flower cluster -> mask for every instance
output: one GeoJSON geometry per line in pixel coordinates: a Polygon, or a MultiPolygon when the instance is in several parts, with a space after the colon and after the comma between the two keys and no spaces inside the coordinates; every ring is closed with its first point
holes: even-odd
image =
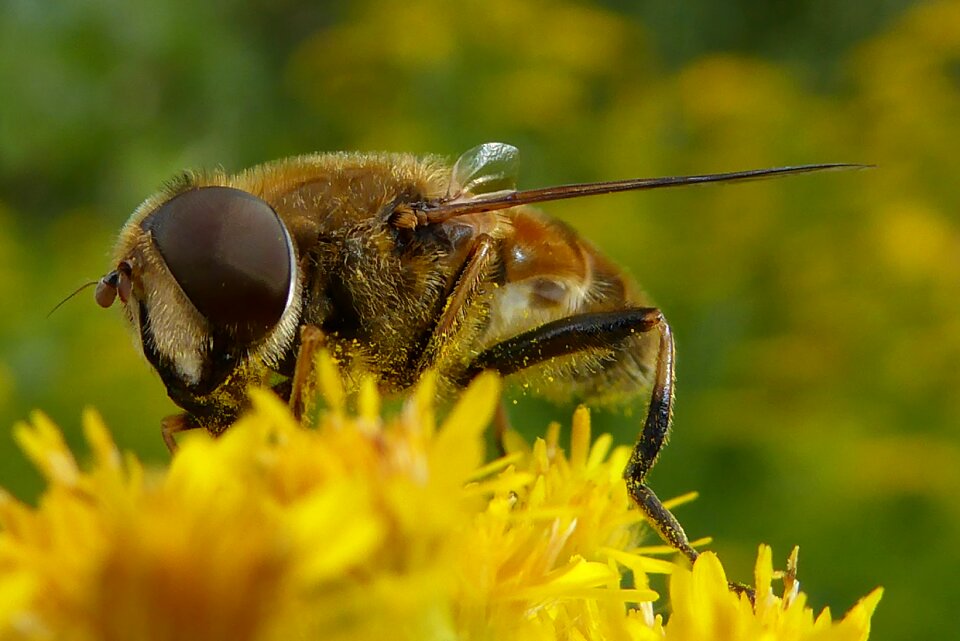
{"type": "Polygon", "coordinates": [[[879,592],[870,595],[837,624],[825,613],[815,619],[794,587],[783,599],[772,596],[770,550],[762,547],[757,566],[757,603],[730,593],[719,561],[706,552],[691,571],[654,557],[636,544],[642,518],[629,504],[620,474],[629,452],[604,435],[592,442],[587,410],[576,412],[568,453],[561,448],[557,425],[530,447],[513,438],[510,454],[486,463],[482,437],[499,397],[496,377],[483,375],[466,391],[439,428],[435,425],[432,379],[426,378],[395,418],[384,419],[372,383],[359,390],[356,414],[350,414],[335,375],[321,375],[328,407],[311,430],[300,425],[272,393],[253,390],[252,410],[220,438],[189,434],[167,470],[146,469],[134,456],[120,454],[96,413],[86,412],[83,422],[94,460],[87,470],[79,466],[56,427],[41,413],[15,431],[22,448],[46,477],[48,487],[36,509],[0,494],[0,639],[152,640],[355,639],[866,639],[879,592]],[[647,572],[670,572],[672,614],[666,622],[652,611],[657,594],[647,587],[647,572]]]}

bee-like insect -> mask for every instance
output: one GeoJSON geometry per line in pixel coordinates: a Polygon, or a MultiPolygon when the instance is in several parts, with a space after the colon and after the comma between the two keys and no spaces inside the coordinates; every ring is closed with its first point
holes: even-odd
{"type": "Polygon", "coordinates": [[[407,389],[428,369],[436,370],[442,391],[450,393],[486,369],[524,380],[532,390],[591,399],[635,396],[649,390],[648,412],[624,475],[629,493],[665,540],[692,559],[697,556],[679,524],[644,482],[670,431],[674,382],[674,340],[665,318],[618,268],[568,226],[528,206],[532,203],[620,191],[758,178],[836,168],[848,165],[812,165],[698,176],[627,180],[516,191],[516,148],[490,142],[464,153],[451,168],[438,158],[393,154],[330,153],[289,158],[230,175],[220,172],[183,174],[138,207],[122,230],[115,251],[115,268],[99,280],[94,297],[106,308],[118,297],[146,358],[158,372],[170,396],[187,413],[164,420],[161,432],[172,450],[174,433],[199,426],[218,434],[241,413],[250,384],[270,384],[296,408],[312,358],[304,356],[321,343],[352,371],[370,372],[386,392],[407,389]]]}

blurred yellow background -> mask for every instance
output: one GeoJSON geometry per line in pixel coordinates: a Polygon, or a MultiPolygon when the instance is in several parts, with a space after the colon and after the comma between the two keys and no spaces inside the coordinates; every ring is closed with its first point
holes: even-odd
{"type": "MultiPolygon", "coordinates": [[[[73,288],[106,272],[114,234],[139,202],[181,168],[220,165],[232,170],[286,155],[335,148],[457,154],[483,141],[508,141],[522,150],[521,186],[837,161],[875,163],[877,169],[726,186],[612,196],[546,206],[626,267],[662,307],[675,330],[678,348],[678,395],[674,435],[651,479],[661,497],[698,489],[702,498],[678,513],[692,536],[712,535],[726,566],[739,579],[749,578],[757,544],[768,541],[782,559],[794,543],[801,546],[800,577],[811,589],[812,605],[842,611],[877,584],[888,589],[875,617],[874,639],[951,638],[960,586],[960,191],[960,2],[799,3],[658,3],[497,0],[452,2],[367,0],[333,7],[305,0],[189,2],[95,1],[50,4],[13,0],[0,11],[0,332],[0,485],[23,497],[36,497],[40,480],[13,445],[8,429],[36,407],[50,413],[78,448],[81,407],[97,406],[123,445],[152,461],[165,461],[158,420],[175,410],[156,375],[135,351],[118,312],[98,309],[88,291],[46,320],[48,310],[73,288]]],[[[514,422],[535,434],[554,418],[568,423],[570,410],[522,398],[514,422]]],[[[596,423],[625,442],[635,438],[635,415],[599,414],[596,423]]]]}

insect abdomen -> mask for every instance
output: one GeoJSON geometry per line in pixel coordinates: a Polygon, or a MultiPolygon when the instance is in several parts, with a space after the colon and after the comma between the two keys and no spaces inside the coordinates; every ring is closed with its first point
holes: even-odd
{"type": "MultiPolygon", "coordinates": [[[[606,259],[567,225],[531,208],[517,208],[511,217],[512,231],[503,242],[502,253],[505,284],[494,292],[491,303],[490,325],[480,341],[482,349],[550,322],[577,315],[645,306],[644,298],[613,263],[606,259]]],[[[603,347],[577,351],[569,356],[555,358],[519,374],[523,386],[540,395],[551,397],[577,396],[597,401],[618,401],[634,396],[644,390],[655,359],[656,345],[655,337],[645,334],[638,335],[603,347]]]]}

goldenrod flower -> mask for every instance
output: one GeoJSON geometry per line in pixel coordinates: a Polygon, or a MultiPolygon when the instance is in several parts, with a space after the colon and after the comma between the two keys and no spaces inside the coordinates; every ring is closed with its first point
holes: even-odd
{"type": "Polygon", "coordinates": [[[482,436],[499,397],[496,377],[483,375],[467,390],[439,429],[434,424],[432,379],[427,377],[396,418],[383,420],[372,383],[361,387],[356,415],[348,414],[336,376],[325,366],[319,369],[328,407],[313,430],[300,426],[273,393],[252,391],[253,409],[219,439],[189,434],[167,470],[145,470],[134,456],[119,454],[97,414],[86,412],[83,425],[94,456],[88,471],[79,466],[54,425],[41,413],[16,429],[17,441],[45,476],[49,486],[35,509],[2,494],[0,501],[0,639],[152,640],[355,639],[866,639],[877,591],[834,625],[825,614],[814,620],[800,593],[772,597],[769,549],[763,548],[757,565],[757,607],[729,592],[718,560],[707,552],[691,571],[649,556],[636,547],[641,518],[628,502],[621,474],[629,449],[613,447],[609,435],[591,442],[587,410],[575,414],[569,454],[561,450],[557,425],[529,448],[514,436],[510,455],[485,464],[482,436]],[[647,572],[672,572],[672,614],[666,624],[651,608],[657,595],[646,586],[647,572]]]}
{"type": "Polygon", "coordinates": [[[816,616],[806,605],[806,595],[800,592],[795,576],[796,548],[787,565],[793,569],[781,574],[786,589],[782,597],[775,596],[771,587],[773,576],[771,547],[761,545],[755,571],[756,600],[754,605],[744,596],[738,596],[730,591],[724,571],[716,556],[709,552],[701,554],[692,571],[680,570],[672,577],[670,588],[671,615],[665,629],[665,638],[671,641],[698,641],[716,639],[731,641],[760,639],[860,641],[868,638],[871,616],[883,592],[879,587],[855,605],[840,622],[834,623],[828,608],[816,616]]]}

